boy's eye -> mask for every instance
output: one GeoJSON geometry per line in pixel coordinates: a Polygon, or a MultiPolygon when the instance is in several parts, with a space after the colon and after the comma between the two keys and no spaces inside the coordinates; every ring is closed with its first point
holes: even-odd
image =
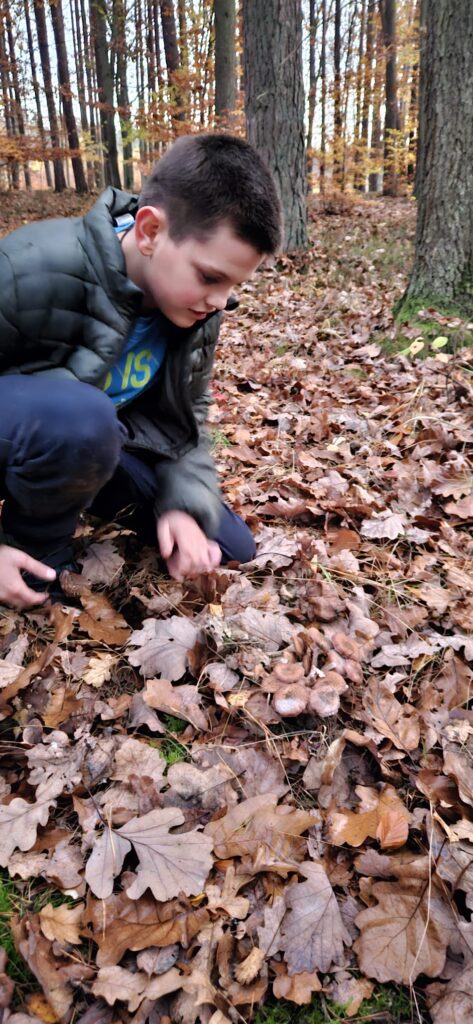
{"type": "Polygon", "coordinates": [[[203,283],[208,284],[217,284],[219,280],[215,277],[207,274],[202,271],[200,271],[200,276],[203,283]]]}

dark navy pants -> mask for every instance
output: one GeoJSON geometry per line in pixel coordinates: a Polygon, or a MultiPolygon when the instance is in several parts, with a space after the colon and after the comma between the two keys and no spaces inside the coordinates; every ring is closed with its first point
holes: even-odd
{"type": "MultiPolygon", "coordinates": [[[[0,377],[0,498],[4,498],[1,521],[3,533],[22,549],[54,566],[70,560],[72,554],[71,541],[80,513],[86,509],[103,519],[117,521],[136,531],[145,544],[157,545],[153,506],[157,488],[151,458],[123,450],[125,436],[112,401],[98,389],[83,383],[38,375],[8,375],[0,377]]],[[[222,561],[249,561],[254,555],[255,548],[252,534],[239,516],[222,503],[222,518],[215,538],[222,550],[222,561]]]]}

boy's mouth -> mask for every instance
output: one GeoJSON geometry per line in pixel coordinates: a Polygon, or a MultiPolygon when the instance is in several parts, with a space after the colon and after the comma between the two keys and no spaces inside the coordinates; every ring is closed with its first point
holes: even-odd
{"type": "Polygon", "coordinates": [[[199,319],[203,319],[209,314],[206,312],[204,312],[191,309],[190,312],[195,318],[196,320],[199,319]]]}

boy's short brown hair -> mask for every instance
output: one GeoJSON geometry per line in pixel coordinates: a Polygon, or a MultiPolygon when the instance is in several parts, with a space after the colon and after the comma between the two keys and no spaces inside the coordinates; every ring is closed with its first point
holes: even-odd
{"type": "Polygon", "coordinates": [[[236,235],[263,255],[274,253],[281,245],[282,223],[281,207],[273,178],[260,156],[252,146],[241,138],[223,133],[189,135],[180,137],[154,166],[141,192],[138,206],[158,206],[164,209],[168,217],[170,237],[176,242],[190,235],[205,239],[222,221],[230,224],[236,235]]]}

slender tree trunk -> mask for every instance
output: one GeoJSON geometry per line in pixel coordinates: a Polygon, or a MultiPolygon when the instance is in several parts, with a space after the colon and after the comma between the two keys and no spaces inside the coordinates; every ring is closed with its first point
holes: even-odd
{"type": "Polygon", "coordinates": [[[362,0],[360,14],[359,40],[358,53],[358,65],[356,73],[356,102],[355,125],[354,184],[355,188],[360,189],[363,181],[362,162],[363,150],[362,127],[362,105],[365,59],[365,40],[367,33],[366,0],[362,0]]]}
{"type": "Polygon", "coordinates": [[[215,0],[214,4],[215,20],[215,114],[220,123],[230,125],[235,122],[233,116],[236,106],[236,49],[235,44],[236,22],[236,15],[235,0],[215,0]]]}
{"type": "Polygon", "coordinates": [[[368,154],[369,115],[372,103],[373,85],[373,61],[374,41],[375,7],[376,0],[368,0],[365,58],[363,72],[363,93],[361,135],[361,169],[358,187],[364,191],[366,179],[366,166],[368,154]]]}
{"type": "Polygon", "coordinates": [[[307,245],[307,229],[304,136],[304,102],[302,72],[302,16],[300,0],[254,0],[244,5],[244,58],[247,136],[273,172],[281,197],[285,220],[285,249],[304,249],[307,245]]]}
{"type": "Polygon", "coordinates": [[[78,37],[80,39],[80,28],[82,32],[82,48],[87,87],[87,103],[89,111],[90,138],[94,151],[93,167],[95,187],[102,189],[104,182],[102,163],[98,151],[100,130],[98,124],[95,105],[95,93],[93,60],[90,42],[90,30],[86,13],[85,0],[74,0],[78,37]]]}
{"type": "Polygon", "coordinates": [[[309,82],[308,105],[308,121],[306,141],[307,169],[308,186],[310,189],[310,177],[313,167],[313,155],[311,151],[313,146],[313,135],[315,114],[316,96],[316,87],[317,83],[315,63],[315,46],[317,30],[317,24],[315,4],[315,0],[309,0],[309,82]]]}
{"type": "Polygon", "coordinates": [[[327,72],[326,51],[327,29],[327,0],[322,0],[322,29],[320,70],[321,78],[321,123],[320,146],[320,190],[323,195],[325,188],[326,164],[326,119],[327,97],[327,72]]]}
{"type": "MultiPolygon", "coordinates": [[[[46,141],[40,99],[40,90],[37,75],[35,53],[29,7],[29,0],[24,0],[24,5],[25,21],[27,32],[28,49],[30,61],[33,91],[34,91],[38,130],[42,144],[43,152],[46,153],[46,141]]],[[[52,188],[52,180],[51,169],[49,160],[45,156],[43,161],[45,170],[46,181],[48,188],[52,188]]]]}
{"type": "Polygon", "coordinates": [[[378,193],[382,169],[383,152],[381,138],[382,131],[381,124],[381,107],[383,99],[384,57],[384,50],[382,32],[378,25],[377,30],[376,57],[373,98],[373,112],[370,153],[370,160],[371,168],[369,176],[369,193],[378,193]]]}
{"type": "Polygon", "coordinates": [[[348,115],[348,104],[350,95],[352,75],[352,58],[354,29],[357,11],[356,0],[352,10],[348,29],[343,96],[342,133],[341,138],[342,142],[341,151],[341,190],[345,191],[347,174],[346,172],[347,164],[347,137],[348,115]]]}
{"type": "Polygon", "coordinates": [[[53,161],[54,187],[55,192],[62,192],[66,186],[63,162],[62,158],[59,154],[61,150],[59,124],[56,109],[51,74],[46,19],[44,5],[44,0],[33,0],[38,42],[50,128],[51,143],[54,153],[53,161]]]}
{"type": "MultiPolygon", "coordinates": [[[[6,38],[4,22],[4,18],[0,11],[0,73],[4,112],[5,123],[7,138],[11,139],[13,145],[16,133],[15,129],[14,110],[10,92],[10,80],[9,76],[10,64],[6,49],[6,38]]],[[[7,156],[7,167],[8,183],[10,187],[16,190],[19,189],[20,180],[19,173],[19,163],[15,156],[14,157],[10,151],[7,156]]]]}
{"type": "Polygon", "coordinates": [[[397,196],[399,189],[398,157],[399,141],[399,119],[397,85],[396,24],[396,0],[380,0],[380,8],[386,57],[385,104],[384,159],[383,194],[387,196],[397,196]]]}
{"type": "Polygon", "coordinates": [[[49,0],[50,9],[57,54],[58,76],[62,100],[63,110],[70,152],[75,185],[77,193],[86,193],[88,189],[81,156],[79,140],[73,106],[65,40],[62,0],[49,0]]]}
{"type": "Polygon", "coordinates": [[[431,305],[441,308],[456,300],[469,318],[473,316],[473,163],[470,157],[473,150],[473,104],[470,84],[473,80],[473,6],[469,0],[456,0],[454,5],[445,0],[421,0],[420,41],[419,132],[416,189],[418,208],[415,261],[404,304],[431,305]]]}
{"type": "Polygon", "coordinates": [[[133,147],[131,113],[129,101],[127,77],[127,57],[125,23],[125,9],[123,0],[114,0],[113,14],[114,34],[114,44],[116,56],[117,101],[119,114],[123,153],[124,180],[125,188],[129,190],[133,190],[133,147]]]}
{"type": "MultiPolygon", "coordinates": [[[[11,14],[8,11],[7,18],[7,29],[10,58],[10,67],[14,100],[14,119],[18,134],[25,143],[26,137],[24,118],[21,99],[21,94],[18,75],[18,68],[15,50],[15,43],[13,34],[11,14]]],[[[31,190],[31,177],[28,163],[26,159],[23,165],[23,170],[26,188],[31,190]]]]}
{"type": "Polygon", "coordinates": [[[109,59],[106,29],[105,11],[102,5],[102,0],[90,0],[91,27],[94,43],[98,93],[100,105],[100,117],[102,133],[102,142],[105,149],[105,184],[121,188],[120,175],[118,165],[118,156],[114,117],[113,90],[113,79],[111,63],[109,59]]]}
{"type": "Polygon", "coordinates": [[[334,43],[334,164],[333,175],[336,186],[340,188],[342,185],[342,136],[343,126],[341,92],[341,0],[335,0],[334,43]]]}

